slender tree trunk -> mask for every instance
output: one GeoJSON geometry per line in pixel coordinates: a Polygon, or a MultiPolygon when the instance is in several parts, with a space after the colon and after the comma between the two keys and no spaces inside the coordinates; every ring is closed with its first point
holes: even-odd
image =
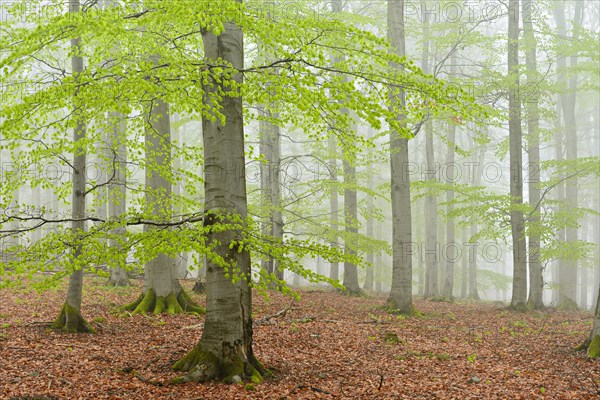
{"type": "MultiPolygon", "coordinates": [[[[369,250],[366,255],[366,261],[369,265],[366,270],[366,277],[363,289],[369,291],[373,291],[374,273],[374,255],[373,251],[369,250]]],[[[368,215],[366,223],[366,234],[369,239],[374,239],[374,221],[373,217],[374,205],[374,201],[373,197],[369,192],[367,199],[367,213],[368,215]]],[[[374,175],[373,164],[371,161],[367,167],[367,186],[370,191],[374,191],[374,175]]],[[[368,136],[369,139],[373,137],[371,129],[368,129],[368,136]]]]}
{"type": "MultiPolygon", "coordinates": [[[[112,129],[109,133],[109,142],[110,148],[114,151],[113,160],[110,164],[109,176],[114,176],[112,181],[108,187],[109,197],[108,212],[109,218],[119,220],[126,212],[126,177],[125,173],[127,166],[127,152],[124,144],[126,132],[124,117],[121,113],[116,112],[108,114],[112,125],[112,129]]],[[[126,227],[119,225],[110,232],[109,246],[115,250],[114,254],[118,254],[120,260],[122,265],[126,262],[127,252],[123,246],[123,239],[126,233],[126,227]]],[[[110,269],[110,283],[116,286],[129,286],[129,280],[127,270],[121,267],[116,266],[110,269]]]]}
{"type": "MultiPolygon", "coordinates": [[[[347,255],[356,255],[355,241],[358,234],[357,222],[358,216],[357,189],[356,188],[356,168],[353,164],[353,161],[343,160],[344,178],[345,189],[344,190],[344,220],[345,228],[344,253],[347,255]]],[[[362,293],[359,284],[357,267],[353,262],[344,261],[344,277],[343,284],[348,294],[353,295],[361,295],[362,293]]]]}
{"type": "MultiPolygon", "coordinates": [[[[536,90],[529,90],[530,97],[526,99],[528,139],[528,144],[527,148],[529,168],[528,180],[529,204],[533,208],[528,223],[529,227],[528,248],[529,276],[530,282],[529,289],[528,308],[536,310],[543,309],[543,283],[542,266],[540,260],[540,201],[540,176],[539,119],[538,95],[536,90]]],[[[523,0],[522,6],[523,12],[524,41],[527,70],[527,84],[532,88],[537,86],[537,58],[536,41],[533,29],[532,18],[532,11],[535,6],[535,0],[523,0]]]]}
{"type": "MultiPolygon", "coordinates": [[[[329,170],[330,178],[332,183],[330,187],[330,226],[331,234],[333,238],[330,244],[332,248],[338,248],[338,222],[339,204],[337,179],[337,153],[338,155],[336,139],[333,135],[328,137],[329,163],[329,170]]],[[[330,263],[330,278],[335,281],[339,281],[339,263],[336,261],[330,263]]]]}
{"type": "Polygon", "coordinates": [[[461,293],[460,298],[467,298],[467,290],[469,266],[468,263],[468,255],[465,251],[465,247],[464,244],[467,243],[467,238],[466,229],[461,229],[461,237],[463,245],[461,248],[461,293]]]}
{"type": "MultiPolygon", "coordinates": [[[[424,297],[430,297],[439,295],[438,276],[438,261],[439,247],[437,231],[437,205],[436,196],[432,195],[427,195],[425,199],[425,232],[426,240],[424,252],[425,256],[426,272],[426,279],[424,297]]],[[[425,180],[432,182],[436,180],[436,171],[434,153],[433,128],[432,122],[429,119],[425,124],[425,141],[426,169],[425,180]]],[[[427,14],[423,26],[423,32],[422,68],[424,73],[430,74],[429,57],[429,47],[430,45],[428,37],[429,33],[427,14]]]]}
{"type": "MultiPolygon", "coordinates": [[[[414,313],[412,298],[412,238],[411,215],[410,181],[407,169],[409,164],[408,139],[393,129],[390,132],[390,148],[392,225],[393,229],[392,238],[393,255],[392,260],[392,281],[390,294],[386,303],[388,309],[407,314],[414,313]]],[[[405,56],[404,4],[404,0],[387,0],[387,13],[388,39],[395,53],[400,56],[405,56]]],[[[390,90],[390,107],[394,110],[405,108],[405,95],[402,88],[390,90]]],[[[406,126],[405,115],[400,113],[396,119],[402,126],[406,126]]],[[[401,74],[405,70],[402,65],[390,65],[401,74]]]]}
{"type": "Polygon", "coordinates": [[[519,209],[523,203],[523,177],[521,115],[521,106],[519,92],[519,71],[518,48],[519,24],[519,0],[509,0],[508,47],[508,69],[511,85],[509,92],[509,142],[510,164],[510,184],[511,206],[510,218],[511,224],[511,232],[513,247],[513,281],[511,307],[516,310],[526,311],[527,291],[527,260],[523,211],[519,209]]]}
{"type": "MultiPolygon", "coordinates": [[[[175,260],[175,266],[178,279],[184,279],[188,276],[187,263],[187,253],[182,251],[175,260]]],[[[171,127],[172,131],[172,135],[178,147],[184,147],[180,126],[180,117],[178,113],[173,113],[171,127]]],[[[181,169],[181,156],[179,155],[175,146],[171,146],[171,154],[173,165],[173,170],[175,174],[178,174],[181,169]]],[[[182,184],[176,175],[175,179],[172,183],[172,192],[175,199],[181,198],[182,192],[182,184]]],[[[180,201],[176,200],[174,203],[173,211],[176,215],[180,215],[181,211],[177,205],[180,201]]]]}
{"type": "MultiPolygon", "coordinates": [[[[455,237],[455,222],[452,218],[448,218],[446,225],[446,246],[447,250],[443,253],[446,258],[446,270],[443,291],[443,296],[449,300],[453,300],[453,295],[455,275],[454,267],[455,263],[458,259],[458,244],[455,237]]],[[[451,174],[455,171],[454,169],[455,157],[456,125],[450,120],[448,127],[448,140],[446,166],[446,178],[448,184],[453,184],[455,176],[451,174]]],[[[454,190],[446,190],[446,196],[447,206],[446,211],[449,216],[455,210],[452,202],[454,198],[454,190]]],[[[457,62],[454,52],[451,57],[451,75],[454,76],[457,62]]]]}
{"type": "MultiPolygon", "coordinates": [[[[260,121],[260,152],[268,162],[261,164],[261,189],[263,202],[262,206],[267,210],[266,220],[262,224],[263,235],[274,237],[275,243],[283,241],[283,229],[284,227],[282,215],[281,189],[280,174],[281,153],[280,146],[280,127],[268,121],[260,121]]],[[[283,271],[279,267],[279,261],[275,259],[272,255],[268,255],[265,259],[261,260],[262,268],[269,273],[274,273],[277,279],[283,280],[283,271]]],[[[266,109],[262,112],[267,119],[272,117],[271,111],[266,109]]]]}
{"type": "MultiPolygon", "coordinates": [[[[552,279],[553,283],[552,294],[552,303],[556,306],[560,305],[562,279],[561,271],[565,271],[564,259],[560,258],[553,263],[552,272],[552,279]]],[[[560,107],[557,105],[557,124],[554,139],[555,159],[560,160],[564,159],[563,140],[560,107]]],[[[556,199],[560,208],[564,207],[564,200],[565,196],[564,192],[565,188],[564,182],[562,181],[563,177],[560,172],[557,176],[558,181],[556,193],[556,199]]],[[[555,240],[559,242],[565,242],[565,229],[558,229],[555,240]]]]}
{"type": "MultiPolygon", "coordinates": [[[[566,150],[566,160],[574,162],[577,158],[577,131],[575,113],[577,82],[577,76],[576,69],[578,61],[577,52],[570,59],[571,70],[567,91],[561,95],[561,103],[565,126],[566,150]]],[[[565,309],[577,309],[576,296],[577,272],[577,260],[573,258],[563,260],[564,264],[560,271],[560,292],[559,307],[565,309]]],[[[578,201],[577,176],[567,179],[565,183],[566,201],[566,206],[571,209],[577,207],[578,201]]],[[[555,2],[554,11],[555,19],[559,33],[559,37],[566,38],[566,26],[565,22],[566,2],[555,2]]],[[[573,32],[569,42],[575,43],[578,39],[579,25],[581,23],[582,11],[584,0],[575,2],[575,10],[573,32]]],[[[566,229],[565,241],[572,244],[578,240],[578,228],[569,226],[566,229]]],[[[561,77],[565,78],[566,59],[562,56],[558,61],[558,67],[562,72],[561,77]]]]}
{"type": "MultiPolygon", "coordinates": [[[[478,262],[477,243],[468,243],[464,242],[468,246],[469,282],[469,293],[468,298],[475,300],[481,300],[478,291],[477,274],[478,262]]],[[[475,167],[473,182],[474,186],[480,186],[481,184],[483,170],[483,166],[485,161],[486,145],[482,145],[479,149],[478,161],[475,167]]],[[[470,226],[470,234],[469,241],[477,235],[478,231],[478,226],[476,222],[470,226]]],[[[473,146],[475,143],[473,140],[473,146]]]]}
{"type": "MultiPolygon", "coordinates": [[[[82,255],[82,249],[77,238],[84,234],[86,228],[84,219],[86,214],[85,194],[86,190],[86,149],[85,145],[86,125],[78,108],[84,105],[78,104],[79,89],[76,88],[73,97],[73,113],[76,123],[73,133],[74,149],[72,187],[72,216],[73,220],[71,228],[75,244],[71,249],[75,263],[74,269],[69,278],[69,284],[67,290],[66,300],[57,318],[52,325],[53,329],[58,329],[68,332],[94,332],[92,328],[81,315],[81,311],[83,280],[83,270],[81,265],[77,265],[77,259],[82,255]]],[[[82,56],[74,55],[71,59],[72,74],[75,81],[79,80],[79,75],[84,71],[83,60],[82,56]]],[[[78,0],[69,0],[69,13],[80,13],[80,5],[78,0]]],[[[71,48],[75,54],[80,53],[81,38],[71,39],[71,48]]]]}
{"type": "MultiPolygon", "coordinates": [[[[579,288],[580,292],[579,301],[579,307],[584,310],[587,310],[587,305],[588,277],[588,269],[587,265],[581,265],[580,270],[580,281],[579,288]]],[[[581,241],[588,241],[588,224],[583,224],[581,231],[581,241]]]]}
{"type": "MultiPolygon", "coordinates": [[[[270,131],[271,145],[272,149],[271,154],[272,158],[268,161],[272,166],[272,177],[270,183],[271,205],[272,209],[271,216],[272,231],[274,239],[278,242],[283,242],[284,227],[283,214],[282,215],[283,207],[281,193],[281,181],[280,177],[281,165],[281,136],[279,126],[271,124],[270,131]]],[[[284,272],[280,265],[280,261],[273,258],[273,269],[277,279],[282,280],[284,272]]],[[[279,116],[275,115],[276,119],[279,116]]]]}
{"type": "MultiPolygon", "coordinates": [[[[239,279],[233,282],[224,267],[214,262],[212,257],[208,259],[207,268],[206,316],[202,337],[194,349],[174,365],[175,370],[190,371],[183,377],[174,382],[202,381],[220,379],[226,382],[236,382],[246,378],[258,382],[267,372],[254,356],[252,344],[252,312],[250,280],[251,276],[250,252],[230,244],[243,232],[230,230],[224,231],[212,230],[208,233],[207,242],[214,244],[216,254],[238,271],[239,279]]],[[[220,112],[226,117],[226,125],[221,124],[219,118],[214,121],[203,116],[205,175],[205,227],[219,224],[218,215],[228,220],[227,214],[239,215],[244,221],[247,217],[243,113],[241,97],[237,94],[222,96],[220,112]],[[222,175],[222,170],[231,171],[233,167],[237,176],[222,175]]],[[[244,48],[241,28],[233,23],[226,22],[222,33],[217,37],[211,32],[202,32],[206,60],[211,63],[221,58],[238,70],[243,69],[244,48]]],[[[205,103],[209,104],[220,89],[227,94],[231,89],[223,84],[224,77],[214,77],[209,83],[204,85],[205,103]]],[[[237,73],[234,79],[241,85],[243,74],[237,73]]]]}

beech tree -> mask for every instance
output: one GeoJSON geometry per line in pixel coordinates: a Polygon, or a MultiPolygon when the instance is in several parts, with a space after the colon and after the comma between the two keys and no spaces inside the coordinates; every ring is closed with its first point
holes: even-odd
{"type": "MultiPolygon", "coordinates": [[[[85,233],[86,201],[86,151],[85,146],[86,125],[81,112],[76,111],[84,106],[77,94],[80,90],[76,88],[73,97],[73,111],[74,122],[73,135],[73,143],[75,147],[72,166],[72,220],[71,224],[72,234],[72,258],[75,262],[74,270],[70,274],[66,300],[57,318],[52,325],[53,328],[64,330],[68,332],[93,332],[93,329],[81,315],[81,311],[83,280],[83,265],[76,265],[82,252],[80,238],[85,233]]],[[[74,80],[77,81],[84,70],[83,59],[80,54],[81,37],[71,39],[71,67],[74,80]]],[[[77,14],[80,10],[79,0],[69,0],[69,12],[77,14]]]]}
{"type": "Polygon", "coordinates": [[[521,106],[519,94],[519,62],[518,57],[519,17],[519,0],[509,0],[508,29],[508,74],[511,84],[509,91],[509,104],[510,182],[511,209],[510,213],[511,231],[513,246],[513,281],[511,307],[517,310],[525,310],[527,298],[527,259],[523,210],[521,206],[523,202],[523,172],[522,151],[521,106]]]}
{"type": "MultiPolygon", "coordinates": [[[[392,281],[390,294],[386,302],[386,307],[391,310],[396,310],[405,314],[412,314],[414,310],[412,299],[412,257],[410,246],[412,242],[412,224],[410,189],[410,177],[406,170],[409,164],[408,141],[405,130],[401,131],[391,129],[390,134],[391,199],[392,217],[392,248],[393,252],[392,265],[392,281]]],[[[387,0],[387,35],[393,51],[401,58],[405,55],[404,0],[397,1],[387,0]]],[[[390,89],[390,109],[398,109],[403,110],[406,106],[405,94],[402,88],[390,89]]],[[[401,128],[406,128],[405,114],[399,113],[396,118],[401,128]]],[[[391,63],[390,67],[400,74],[404,72],[403,65],[391,63]]]]}

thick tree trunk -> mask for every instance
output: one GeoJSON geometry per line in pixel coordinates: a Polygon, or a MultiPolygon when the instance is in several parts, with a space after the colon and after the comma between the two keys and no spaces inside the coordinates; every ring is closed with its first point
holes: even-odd
{"type": "MultiPolygon", "coordinates": [[[[386,303],[387,309],[407,314],[414,314],[414,309],[412,299],[412,238],[411,215],[410,180],[407,168],[409,164],[408,139],[395,130],[390,130],[390,159],[391,175],[392,241],[393,254],[392,259],[392,281],[390,294],[386,303]]],[[[404,0],[387,0],[387,12],[388,38],[395,53],[400,56],[405,56],[404,4],[404,0]]],[[[398,91],[390,90],[390,107],[395,110],[405,108],[405,94],[399,87],[398,91]]],[[[400,113],[397,119],[403,127],[406,123],[404,115],[400,113]]],[[[404,69],[402,65],[390,65],[401,74],[404,69]]]]}
{"type": "MultiPolygon", "coordinates": [[[[250,253],[245,249],[239,249],[233,242],[243,233],[238,230],[211,230],[208,234],[208,243],[214,244],[216,254],[229,265],[228,269],[216,262],[213,257],[208,257],[207,268],[206,316],[202,337],[194,349],[174,365],[175,370],[190,371],[184,376],[174,382],[202,381],[220,379],[226,382],[237,382],[246,378],[258,383],[267,372],[254,356],[252,344],[252,316],[250,280],[251,276],[250,253]],[[233,282],[229,274],[234,267],[240,279],[233,282]]],[[[209,227],[219,223],[219,219],[230,220],[229,215],[236,215],[245,220],[247,216],[247,208],[242,99],[236,92],[223,97],[221,113],[226,117],[226,125],[221,124],[219,118],[214,121],[203,117],[206,209],[205,226],[209,227]],[[235,177],[223,172],[235,170],[235,177]]],[[[207,60],[214,63],[219,57],[237,69],[243,69],[243,42],[241,29],[233,23],[228,22],[219,37],[210,32],[203,32],[204,52],[207,60]]],[[[230,88],[222,83],[223,77],[215,77],[204,87],[206,104],[213,102],[215,97],[210,97],[219,91],[230,92],[230,88]]],[[[242,75],[238,73],[234,78],[239,84],[242,80],[242,75]]]]}
{"type": "Polygon", "coordinates": [[[526,243],[523,212],[519,209],[523,203],[523,176],[522,147],[521,116],[521,106],[519,92],[519,71],[518,48],[519,24],[519,0],[509,0],[508,45],[508,73],[510,78],[509,101],[509,142],[510,164],[510,184],[511,206],[510,217],[513,248],[513,278],[511,308],[522,311],[526,310],[527,292],[527,264],[526,243]]]}
{"type": "MultiPolygon", "coordinates": [[[[529,218],[528,256],[530,285],[529,286],[529,296],[527,304],[529,309],[539,310],[544,308],[543,299],[543,283],[542,267],[540,259],[540,190],[539,186],[540,176],[539,119],[538,95],[536,90],[529,90],[531,98],[526,99],[527,115],[528,143],[527,147],[529,168],[528,179],[529,203],[533,209],[529,218]]],[[[524,37],[527,72],[527,84],[533,89],[537,84],[537,58],[536,41],[533,29],[532,18],[532,11],[535,6],[534,0],[523,0],[522,6],[523,12],[522,16],[524,31],[524,37]]]]}
{"type": "MultiPolygon", "coordinates": [[[[84,142],[86,133],[86,126],[80,112],[77,111],[80,106],[78,99],[79,89],[75,89],[73,100],[73,112],[76,123],[73,133],[74,150],[72,188],[72,216],[73,220],[71,229],[76,243],[72,248],[73,260],[77,260],[82,250],[77,238],[84,234],[86,228],[84,219],[86,214],[85,198],[86,186],[86,150],[84,142]]],[[[76,266],[69,278],[66,300],[57,318],[52,324],[52,328],[70,332],[94,332],[92,328],[81,315],[81,311],[83,280],[83,271],[80,266],[76,266]]],[[[71,64],[73,77],[76,81],[84,70],[82,56],[71,56],[71,64]]],[[[69,12],[77,14],[80,10],[79,0],[70,0],[69,7],[69,12]]],[[[71,48],[77,55],[81,46],[81,38],[71,39],[71,48]]]]}

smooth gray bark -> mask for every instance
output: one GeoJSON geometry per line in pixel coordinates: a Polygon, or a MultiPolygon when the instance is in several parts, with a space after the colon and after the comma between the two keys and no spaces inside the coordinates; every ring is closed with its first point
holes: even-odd
{"type": "MultiPolygon", "coordinates": [[[[540,188],[540,163],[539,104],[538,92],[534,90],[528,90],[529,95],[526,100],[528,140],[527,141],[528,165],[528,179],[529,205],[534,208],[528,218],[529,231],[528,240],[529,288],[528,308],[538,310],[544,308],[543,299],[543,283],[542,267],[540,259],[540,188]]],[[[532,11],[536,5],[535,0],[523,0],[522,7],[523,13],[524,42],[527,72],[527,85],[533,88],[537,86],[537,46],[532,23],[532,11]]]]}
{"type": "MultiPolygon", "coordinates": [[[[478,289],[477,276],[477,264],[478,260],[477,243],[470,243],[468,244],[469,283],[468,298],[475,300],[480,300],[478,289]]],[[[477,163],[474,169],[473,186],[480,186],[482,178],[484,162],[485,162],[485,154],[487,149],[487,145],[482,145],[479,149],[478,154],[477,163]]],[[[469,242],[478,232],[478,223],[473,223],[470,227],[470,231],[469,242]]],[[[473,145],[476,143],[473,139],[473,145]]]]}
{"type": "Polygon", "coordinates": [[[527,298],[527,261],[525,232],[523,211],[518,208],[523,204],[523,172],[522,151],[521,108],[519,88],[519,62],[518,58],[519,18],[519,0],[509,0],[508,45],[508,69],[511,85],[509,89],[509,142],[510,164],[510,184],[511,206],[510,216],[511,226],[511,234],[513,246],[513,277],[511,307],[517,310],[525,310],[527,298]]]}
{"type": "MultiPolygon", "coordinates": [[[[252,346],[252,314],[250,280],[250,252],[230,245],[242,232],[235,230],[217,231],[212,229],[208,234],[208,243],[215,243],[215,253],[237,269],[240,279],[233,283],[224,267],[216,263],[211,256],[207,260],[206,318],[201,338],[196,348],[174,366],[178,369],[197,371],[188,375],[188,380],[202,381],[213,379],[223,379],[228,382],[253,376],[265,372],[254,356],[252,346]]],[[[202,121],[204,142],[205,178],[205,227],[219,223],[216,216],[222,215],[227,220],[227,214],[237,215],[245,220],[247,215],[243,110],[241,97],[235,94],[223,97],[220,103],[222,107],[221,112],[226,117],[226,125],[222,125],[219,118],[213,121],[204,117],[202,121]],[[226,171],[236,171],[232,175],[226,171]]],[[[224,31],[218,36],[206,31],[202,33],[205,57],[209,63],[221,58],[239,70],[243,69],[244,50],[242,30],[236,25],[227,21],[224,31]]],[[[204,85],[205,103],[210,104],[215,100],[211,95],[221,90],[227,92],[232,90],[213,78],[209,83],[204,85]]],[[[233,79],[242,84],[242,74],[237,73],[233,79]]]]}
{"type": "MultiPolygon", "coordinates": [[[[374,275],[374,252],[369,250],[366,254],[366,261],[368,264],[366,271],[366,277],[363,289],[369,291],[373,291],[374,275]]],[[[373,217],[374,205],[374,200],[372,195],[368,192],[367,197],[367,209],[366,234],[369,239],[374,239],[374,221],[373,217]]],[[[373,164],[371,161],[367,167],[367,188],[372,192],[374,188],[374,173],[373,164]]],[[[367,138],[371,139],[373,135],[371,129],[368,129],[367,138]]]]}
{"type": "MultiPolygon", "coordinates": [[[[392,217],[392,246],[393,250],[392,263],[392,281],[390,293],[386,304],[387,308],[411,315],[414,311],[412,297],[412,238],[411,215],[410,179],[407,169],[409,164],[408,139],[395,130],[390,130],[390,137],[391,199],[392,217]]],[[[387,35],[393,51],[400,56],[405,56],[404,0],[387,0],[387,35]]],[[[402,88],[390,91],[390,107],[395,110],[405,108],[405,95],[402,88]]],[[[401,112],[396,119],[402,126],[406,126],[405,117],[401,112]]],[[[405,68],[401,65],[389,65],[401,74],[405,68]]]]}
{"type": "MultiPolygon", "coordinates": [[[[328,139],[329,163],[328,161],[329,177],[331,182],[329,194],[330,202],[330,228],[333,239],[330,243],[331,248],[338,248],[338,225],[339,203],[338,187],[337,183],[338,179],[337,175],[338,171],[337,157],[338,153],[336,139],[332,134],[328,139]]],[[[330,263],[330,272],[329,277],[335,281],[339,280],[339,262],[335,261],[330,263]]]]}
{"type": "MultiPolygon", "coordinates": [[[[74,150],[72,169],[72,194],[71,215],[73,219],[71,226],[72,233],[76,241],[85,232],[86,228],[84,219],[86,215],[86,161],[87,151],[84,143],[86,132],[86,124],[79,110],[78,98],[79,88],[76,88],[73,95],[73,115],[76,123],[73,133],[74,150]]],[[[52,327],[70,332],[89,332],[93,331],[87,323],[81,316],[81,312],[83,280],[83,269],[79,266],[70,273],[66,297],[66,301],[52,327]]],[[[77,54],[71,57],[72,76],[77,80],[79,76],[84,70],[83,58],[77,54]]],[[[80,5],[78,0],[70,0],[69,5],[69,12],[77,14],[80,10],[80,5]]],[[[71,39],[70,44],[76,54],[81,50],[81,37],[71,39]]],[[[75,261],[82,255],[81,245],[75,244],[71,249],[75,261]]]]}
{"type": "MultiPolygon", "coordinates": [[[[108,187],[108,215],[110,219],[117,220],[121,218],[126,212],[126,184],[127,152],[124,144],[126,132],[124,117],[120,112],[113,112],[109,114],[109,120],[113,127],[109,132],[109,147],[114,152],[111,156],[112,162],[109,163],[109,168],[108,175],[112,176],[112,180],[108,187]]],[[[127,250],[123,248],[123,241],[121,240],[126,234],[126,226],[118,226],[111,230],[111,237],[109,240],[109,246],[114,249],[123,263],[127,260],[127,250]]],[[[113,267],[110,271],[110,283],[116,286],[128,286],[129,282],[128,274],[126,269],[121,267],[113,267]]]]}
{"type": "MultiPolygon", "coordinates": [[[[575,113],[577,82],[578,75],[575,71],[578,61],[578,56],[576,51],[570,58],[569,65],[571,71],[569,77],[567,90],[561,94],[561,106],[564,119],[564,131],[566,142],[566,160],[571,161],[577,160],[577,130],[575,113]]],[[[559,307],[566,309],[576,309],[577,261],[573,258],[563,259],[563,264],[559,270],[560,284],[559,307]]],[[[554,15],[559,35],[564,41],[567,36],[565,17],[567,11],[565,2],[554,2],[554,15]]],[[[577,176],[573,176],[565,181],[565,198],[567,208],[575,208],[578,204],[577,176]]],[[[572,28],[572,35],[568,42],[576,42],[578,38],[584,0],[575,2],[574,26],[572,28]]],[[[578,228],[569,226],[565,231],[565,240],[568,244],[578,240],[578,228]]],[[[557,63],[564,83],[565,79],[566,59],[560,56],[557,63]]]]}
{"type": "MultiPolygon", "coordinates": [[[[145,194],[147,211],[153,219],[167,221],[172,215],[172,187],[171,182],[166,175],[166,170],[171,168],[171,132],[169,107],[167,103],[160,98],[156,98],[151,103],[148,113],[148,118],[145,129],[145,144],[146,158],[145,181],[145,194]]],[[[166,254],[161,254],[146,263],[144,277],[144,294],[151,288],[157,297],[166,297],[173,293],[177,296],[181,290],[179,283],[174,259],[166,254]]],[[[149,233],[157,228],[145,224],[144,231],[149,233]]]]}
{"type": "MultiPolygon", "coordinates": [[[[445,262],[446,266],[444,283],[443,288],[443,295],[446,299],[453,300],[453,295],[455,276],[455,264],[458,259],[458,251],[459,246],[456,242],[455,233],[455,222],[452,218],[448,218],[446,225],[446,245],[447,251],[443,252],[446,258],[445,262]]],[[[456,126],[452,121],[448,121],[448,139],[446,165],[446,176],[447,184],[454,184],[455,173],[459,172],[454,170],[456,142],[456,126]]],[[[454,198],[454,190],[446,190],[446,200],[447,204],[446,209],[447,214],[450,215],[454,209],[452,202],[454,198]]],[[[451,75],[454,76],[456,72],[456,68],[457,60],[454,52],[451,57],[451,75]]]]}
{"type": "MultiPolygon", "coordinates": [[[[437,221],[437,200],[435,195],[427,195],[425,198],[425,233],[426,238],[424,252],[426,268],[424,297],[430,297],[437,296],[439,292],[438,280],[439,258],[438,226],[437,221]]],[[[433,130],[433,124],[429,119],[425,124],[425,145],[426,167],[425,179],[428,181],[436,181],[436,171],[434,151],[433,130]]],[[[422,46],[422,68],[424,73],[430,74],[430,42],[428,38],[429,32],[427,13],[422,30],[423,41],[422,46]]]]}

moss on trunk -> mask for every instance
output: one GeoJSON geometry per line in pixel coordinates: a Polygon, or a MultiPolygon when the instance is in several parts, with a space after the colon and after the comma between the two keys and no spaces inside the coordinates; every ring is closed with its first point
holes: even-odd
{"type": "Polygon", "coordinates": [[[578,305],[577,304],[574,300],[568,298],[564,298],[560,303],[557,308],[558,309],[562,311],[578,311],[579,309],[578,305]]]}
{"type": "Polygon", "coordinates": [[[400,315],[410,316],[414,316],[420,314],[411,303],[409,309],[405,310],[402,309],[396,300],[388,298],[384,306],[384,308],[388,313],[400,315]]]}
{"type": "Polygon", "coordinates": [[[172,292],[167,296],[156,296],[154,289],[148,289],[145,294],[141,294],[135,301],[119,308],[118,311],[129,311],[132,315],[150,313],[158,314],[165,313],[172,315],[186,312],[191,313],[201,314],[205,313],[205,309],[194,302],[184,290],[180,291],[179,296],[172,292]]]}
{"type": "Polygon", "coordinates": [[[95,333],[95,331],[81,315],[79,311],[65,302],[58,316],[51,326],[52,329],[59,330],[70,333],[95,333]]]}
{"type": "Polygon", "coordinates": [[[600,357],[600,335],[595,335],[591,340],[589,345],[587,349],[587,353],[590,358],[596,358],[600,357]]]}
{"type": "Polygon", "coordinates": [[[187,374],[173,379],[170,383],[175,384],[191,382],[203,382],[215,380],[220,380],[226,383],[240,383],[246,379],[256,384],[262,382],[263,378],[272,375],[253,355],[247,358],[244,355],[241,344],[229,346],[224,342],[223,358],[221,359],[212,353],[202,349],[201,344],[196,345],[194,349],[183,358],[173,365],[173,369],[177,371],[186,371],[187,374]]]}

